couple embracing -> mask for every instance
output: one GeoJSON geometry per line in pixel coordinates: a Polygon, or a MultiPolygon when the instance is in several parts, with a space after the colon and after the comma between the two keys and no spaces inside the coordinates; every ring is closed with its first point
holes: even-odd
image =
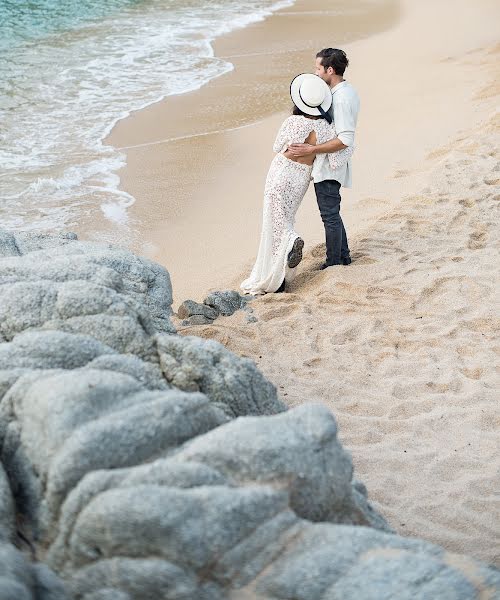
{"type": "Polygon", "coordinates": [[[303,74],[296,76],[289,87],[294,106],[292,115],[284,121],[278,133],[273,149],[277,153],[270,166],[265,185],[262,234],[257,258],[249,278],[242,282],[241,287],[246,294],[260,294],[285,291],[285,281],[291,281],[302,258],[303,241],[294,230],[295,214],[313,178],[318,205],[325,229],[326,243],[326,259],[320,269],[335,265],[346,265],[351,262],[346,232],[340,214],[340,186],[351,187],[352,177],[351,157],[354,150],[354,137],[359,107],[358,93],[343,77],[348,61],[346,54],[341,49],[326,48],[316,54],[315,74],[303,74]]]}

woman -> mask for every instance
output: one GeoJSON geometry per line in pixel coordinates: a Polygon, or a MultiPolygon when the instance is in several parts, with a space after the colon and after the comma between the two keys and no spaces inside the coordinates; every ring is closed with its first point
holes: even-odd
{"type": "MultiPolygon", "coordinates": [[[[294,230],[295,215],[309,185],[314,157],[293,157],[288,151],[288,146],[293,143],[323,143],[336,137],[336,132],[329,112],[332,101],[331,89],[320,77],[310,74],[301,74],[292,81],[290,91],[294,106],[293,114],[284,121],[278,133],[272,150],[277,153],[272,162],[267,177],[265,186],[262,233],[257,259],[250,275],[240,286],[244,293],[257,295],[272,292],[284,291],[285,281],[289,281],[294,277],[296,268],[302,258],[303,241],[294,230]]],[[[329,160],[334,169],[347,161],[354,149],[350,147],[332,154],[321,154],[315,160],[329,160]]]]}

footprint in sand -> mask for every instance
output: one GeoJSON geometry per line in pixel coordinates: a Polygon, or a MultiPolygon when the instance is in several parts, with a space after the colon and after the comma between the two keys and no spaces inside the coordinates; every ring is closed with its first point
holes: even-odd
{"type": "Polygon", "coordinates": [[[259,320],[267,322],[279,318],[288,318],[291,314],[297,310],[298,306],[292,304],[282,305],[282,306],[271,309],[259,315],[259,320]]]}
{"type": "Polygon", "coordinates": [[[476,205],[476,201],[470,198],[465,198],[460,200],[459,199],[459,204],[466,208],[471,208],[475,206],[476,205]]]}
{"type": "Polygon", "coordinates": [[[324,257],[326,250],[326,246],[325,244],[321,244],[316,246],[311,250],[311,256],[315,258],[324,258],[324,257]]]}
{"type": "Polygon", "coordinates": [[[345,345],[349,343],[354,342],[359,339],[360,327],[356,326],[357,327],[349,327],[342,331],[336,333],[332,342],[332,346],[345,345]]]}
{"type": "Polygon", "coordinates": [[[368,197],[359,200],[357,205],[361,208],[375,208],[386,205],[388,204],[388,200],[380,198],[368,197]]]}
{"type": "Polygon", "coordinates": [[[310,367],[308,368],[315,367],[319,367],[322,361],[323,360],[319,357],[314,357],[303,362],[303,366],[310,367]]]}
{"type": "Polygon", "coordinates": [[[468,244],[468,248],[472,250],[482,249],[486,246],[486,242],[488,235],[486,226],[483,224],[479,224],[475,226],[474,231],[470,234],[468,244]]]}
{"type": "Polygon", "coordinates": [[[439,149],[437,149],[429,153],[426,158],[429,160],[434,160],[442,157],[449,153],[453,148],[452,145],[448,145],[439,149]]]}
{"type": "Polygon", "coordinates": [[[468,378],[474,380],[480,380],[483,373],[483,369],[478,367],[479,368],[467,368],[459,369],[461,373],[467,377],[468,378]]]}
{"type": "Polygon", "coordinates": [[[450,230],[461,229],[470,217],[469,217],[468,213],[464,210],[460,210],[460,211],[456,213],[449,224],[448,229],[450,230]]]}
{"type": "Polygon", "coordinates": [[[363,254],[358,254],[354,253],[352,256],[352,266],[373,264],[377,262],[377,260],[370,257],[370,256],[363,254]]]}

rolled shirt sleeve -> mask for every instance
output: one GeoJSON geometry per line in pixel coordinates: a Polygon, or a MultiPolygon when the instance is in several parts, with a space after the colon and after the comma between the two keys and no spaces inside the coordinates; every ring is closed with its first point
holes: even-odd
{"type": "Polygon", "coordinates": [[[359,97],[356,91],[345,79],[332,88],[332,114],[335,128],[338,138],[347,148],[331,154],[334,156],[329,156],[329,160],[325,160],[321,154],[317,156],[313,164],[312,174],[315,183],[327,180],[336,180],[344,187],[352,187],[352,166],[350,157],[355,147],[355,131],[360,105],[359,97]],[[339,159],[347,157],[347,161],[339,159]]]}
{"type": "Polygon", "coordinates": [[[356,121],[356,117],[353,113],[351,104],[346,102],[334,102],[334,121],[338,139],[346,146],[353,146],[354,144],[356,121]]]}

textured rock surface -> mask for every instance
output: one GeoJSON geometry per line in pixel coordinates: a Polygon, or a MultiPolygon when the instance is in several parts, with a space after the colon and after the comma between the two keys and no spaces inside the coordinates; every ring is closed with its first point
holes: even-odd
{"type": "MultiPolygon", "coordinates": [[[[168,274],[158,265],[105,245],[79,243],[72,234],[55,237],[0,233],[0,445],[0,456],[5,472],[0,469],[0,599],[17,598],[112,600],[214,600],[247,598],[305,600],[404,598],[493,598],[499,585],[497,571],[422,541],[397,537],[369,504],[364,486],[352,478],[352,460],[337,440],[336,422],[326,407],[307,403],[288,411],[251,360],[236,357],[216,342],[175,335],[170,321],[172,296],[168,274]],[[14,505],[24,533],[45,564],[33,563],[11,545],[15,532],[14,505]],[[65,580],[67,594],[55,572],[65,580]]],[[[211,299],[218,312],[233,310],[238,301],[230,295],[211,299]]]]}
{"type": "Polygon", "coordinates": [[[203,316],[210,321],[216,319],[219,314],[219,311],[214,309],[207,305],[198,303],[192,300],[185,300],[180,306],[177,312],[178,316],[182,319],[186,319],[194,315],[199,316],[203,316]]]}
{"type": "Polygon", "coordinates": [[[235,311],[245,307],[248,299],[233,290],[228,290],[226,291],[216,291],[208,295],[203,301],[205,305],[212,307],[218,311],[222,316],[231,316],[235,311]]]}
{"type": "Polygon", "coordinates": [[[0,540],[8,540],[12,538],[14,533],[14,504],[8,480],[4,470],[0,462],[0,540]]]}
{"type": "Polygon", "coordinates": [[[9,543],[0,541],[0,600],[69,600],[73,596],[67,589],[63,582],[46,566],[40,563],[32,564],[22,553],[9,543]]]}
{"type": "Polygon", "coordinates": [[[47,566],[39,563],[33,564],[18,550],[11,543],[16,537],[15,508],[8,480],[0,462],[0,600],[68,600],[69,596],[62,582],[47,566]]]}
{"type": "Polygon", "coordinates": [[[215,291],[208,295],[202,303],[198,303],[192,300],[185,300],[179,307],[177,311],[177,316],[182,319],[181,326],[211,324],[218,316],[229,316],[240,309],[249,310],[248,302],[250,298],[241,295],[237,292],[233,290],[227,290],[225,291],[215,291]]]}
{"type": "Polygon", "coordinates": [[[157,335],[156,339],[160,366],[166,379],[172,386],[185,391],[201,391],[231,416],[254,415],[266,415],[286,410],[286,406],[278,400],[274,386],[263,377],[250,359],[237,358],[220,344],[211,340],[205,340],[192,336],[157,335]]]}
{"type": "Polygon", "coordinates": [[[133,352],[139,355],[138,348],[155,331],[175,331],[170,322],[172,295],[169,275],[165,269],[147,259],[138,257],[127,251],[104,244],[82,243],[73,239],[55,238],[49,244],[47,236],[32,236],[27,244],[19,235],[10,236],[4,232],[0,244],[0,279],[0,289],[0,333],[7,342],[23,330],[35,327],[90,334],[121,352],[133,352]],[[21,255],[12,255],[14,246],[21,255]],[[62,245],[54,245],[59,240],[62,245]]]}

